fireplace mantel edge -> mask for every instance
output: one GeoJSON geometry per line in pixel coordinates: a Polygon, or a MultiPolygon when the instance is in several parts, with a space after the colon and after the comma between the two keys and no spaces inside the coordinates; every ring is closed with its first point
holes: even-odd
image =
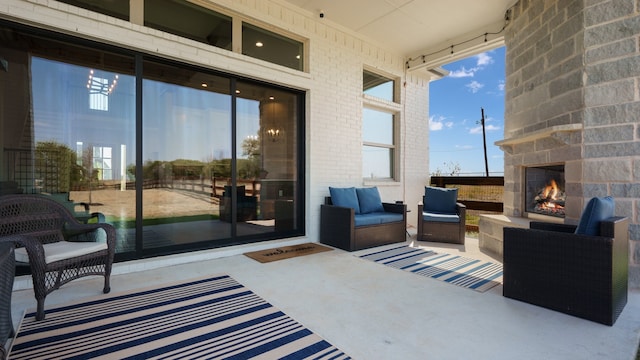
{"type": "Polygon", "coordinates": [[[582,124],[567,124],[565,125],[558,125],[519,136],[516,136],[497,141],[493,144],[500,147],[504,151],[510,152],[512,146],[523,143],[537,140],[549,137],[553,137],[565,143],[567,142],[561,138],[560,134],[580,131],[584,128],[582,124]]]}

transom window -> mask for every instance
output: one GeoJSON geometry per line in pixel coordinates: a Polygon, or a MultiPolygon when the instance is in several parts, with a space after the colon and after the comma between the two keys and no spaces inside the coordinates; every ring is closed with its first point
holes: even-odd
{"type": "Polygon", "coordinates": [[[376,97],[383,100],[391,101],[395,101],[395,81],[384,76],[374,73],[370,71],[364,70],[363,73],[363,90],[364,94],[376,97]]]}
{"type": "Polygon", "coordinates": [[[244,55],[290,68],[295,70],[304,71],[305,56],[304,51],[305,46],[304,42],[282,34],[267,30],[248,22],[241,16],[216,11],[206,5],[202,6],[186,0],[142,0],[138,1],[122,0],[62,0],[63,2],[86,9],[125,20],[136,19],[144,19],[144,26],[173,34],[196,41],[230,51],[240,52],[244,55]],[[233,38],[241,40],[240,44],[233,44],[233,38]],[[242,24],[234,26],[234,22],[242,24]]]}

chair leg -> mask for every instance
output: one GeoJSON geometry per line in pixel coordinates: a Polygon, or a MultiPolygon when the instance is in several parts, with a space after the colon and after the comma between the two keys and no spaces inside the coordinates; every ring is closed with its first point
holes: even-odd
{"type": "Polygon", "coordinates": [[[110,277],[109,275],[105,275],[105,281],[103,291],[105,294],[110,292],[110,277]]]}
{"type": "Polygon", "coordinates": [[[44,298],[40,299],[37,299],[37,304],[36,321],[44,320],[45,316],[44,309],[44,298]]]}

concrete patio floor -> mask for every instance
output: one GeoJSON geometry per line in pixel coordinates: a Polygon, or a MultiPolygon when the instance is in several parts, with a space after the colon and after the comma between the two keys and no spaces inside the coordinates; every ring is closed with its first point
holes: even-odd
{"type": "MultiPolygon", "coordinates": [[[[209,275],[226,273],[305,326],[356,359],[635,359],[640,337],[640,291],[630,291],[628,304],[615,325],[610,327],[503,297],[501,285],[481,293],[359,259],[356,255],[364,251],[351,253],[337,250],[263,264],[244,256],[243,252],[288,245],[308,241],[299,239],[207,251],[115,264],[112,279],[112,293],[209,275]]],[[[72,282],[47,296],[46,307],[101,294],[102,278],[89,278],[72,282]]],[[[495,261],[491,256],[479,251],[477,239],[467,238],[466,246],[410,241],[406,244],[495,261]]],[[[32,289],[13,291],[12,308],[15,326],[25,310],[36,308],[32,289]]],[[[16,280],[16,286],[24,288],[29,279],[22,276],[16,280]]]]}

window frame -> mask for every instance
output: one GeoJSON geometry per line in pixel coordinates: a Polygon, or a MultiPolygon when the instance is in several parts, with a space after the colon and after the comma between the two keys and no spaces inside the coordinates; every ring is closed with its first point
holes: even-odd
{"type": "Polygon", "coordinates": [[[391,158],[390,171],[390,177],[368,177],[364,176],[364,156],[362,160],[363,183],[399,182],[401,173],[400,162],[400,150],[401,146],[400,125],[402,117],[402,111],[399,87],[400,81],[400,77],[394,76],[372,68],[365,65],[362,70],[363,82],[366,71],[385,78],[393,82],[393,101],[371,95],[365,93],[364,85],[363,83],[362,96],[363,100],[362,111],[362,126],[364,129],[364,110],[367,109],[390,114],[392,117],[392,145],[365,141],[362,137],[362,150],[366,146],[387,149],[391,149],[393,153],[391,158]]]}

